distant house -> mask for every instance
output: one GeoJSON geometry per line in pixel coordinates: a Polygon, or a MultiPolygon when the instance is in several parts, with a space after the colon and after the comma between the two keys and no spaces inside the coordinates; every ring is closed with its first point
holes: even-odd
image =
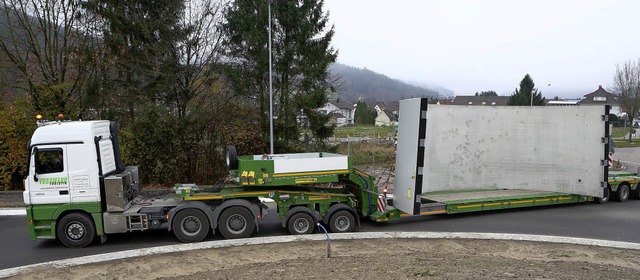
{"type": "MultiPolygon", "coordinates": [[[[436,103],[433,104],[442,105],[454,105],[454,104],[453,100],[449,99],[439,99],[432,101],[436,103]]],[[[431,100],[430,101],[431,103],[431,100]]]]}
{"type": "Polygon", "coordinates": [[[559,100],[545,100],[545,106],[578,106],[581,99],[561,99],[559,100]]]}
{"type": "Polygon", "coordinates": [[[378,113],[378,114],[375,119],[375,126],[390,126],[395,124],[398,120],[398,114],[393,111],[389,110],[383,110],[378,113]]]}
{"type": "Polygon", "coordinates": [[[453,101],[453,105],[479,106],[507,106],[510,96],[456,96],[453,101]]]}
{"type": "Polygon", "coordinates": [[[319,112],[326,115],[330,115],[331,118],[330,123],[336,124],[336,126],[340,126],[349,125],[353,124],[355,111],[354,105],[350,103],[343,100],[338,99],[328,101],[324,106],[318,109],[319,112]]]}
{"type": "Polygon", "coordinates": [[[383,102],[377,102],[373,109],[375,109],[377,114],[379,114],[383,111],[389,111],[393,114],[396,114],[397,116],[399,109],[399,101],[394,101],[387,104],[386,104],[383,102]]]}
{"type": "Polygon", "coordinates": [[[330,119],[328,123],[333,125],[340,126],[344,126],[348,124],[348,122],[347,117],[340,113],[336,112],[329,113],[330,119]]]}
{"type": "Polygon", "coordinates": [[[582,100],[578,102],[578,105],[583,106],[597,105],[601,106],[604,105],[610,105],[611,107],[610,114],[613,114],[619,116],[623,114],[621,109],[621,105],[619,100],[617,96],[607,91],[600,85],[598,89],[592,93],[586,94],[582,100]]]}

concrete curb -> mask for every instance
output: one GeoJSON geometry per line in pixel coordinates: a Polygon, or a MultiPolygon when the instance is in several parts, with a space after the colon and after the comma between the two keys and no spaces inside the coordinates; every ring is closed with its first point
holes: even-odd
{"type": "MultiPolygon", "coordinates": [[[[0,270],[0,278],[14,276],[35,269],[58,268],[97,263],[128,258],[186,251],[204,249],[221,248],[237,246],[307,241],[322,241],[326,239],[325,234],[312,234],[314,235],[282,236],[212,241],[196,243],[181,244],[139,249],[80,257],[54,261],[0,270]]],[[[378,239],[402,238],[439,239],[465,239],[498,240],[528,241],[539,242],[558,243],[604,247],[636,250],[640,250],[640,243],[635,243],[571,237],[563,237],[540,235],[518,234],[478,233],[428,232],[371,232],[369,233],[354,233],[330,234],[331,240],[378,239]]]]}
{"type": "Polygon", "coordinates": [[[11,216],[26,215],[26,209],[24,208],[0,208],[0,216],[11,216]]]}

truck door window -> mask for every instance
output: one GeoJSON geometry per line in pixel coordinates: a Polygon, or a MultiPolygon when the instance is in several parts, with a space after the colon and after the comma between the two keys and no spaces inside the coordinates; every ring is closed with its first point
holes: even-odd
{"type": "Polygon", "coordinates": [[[58,173],[64,171],[63,156],[63,149],[41,149],[37,151],[37,156],[35,164],[36,168],[36,172],[39,174],[58,173]]]}

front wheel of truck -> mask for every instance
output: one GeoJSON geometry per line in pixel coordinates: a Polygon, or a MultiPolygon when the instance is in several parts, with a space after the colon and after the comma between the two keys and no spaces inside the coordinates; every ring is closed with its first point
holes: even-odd
{"type": "Polygon", "coordinates": [[[210,227],[209,221],[207,217],[202,211],[195,209],[185,209],[178,212],[173,219],[172,228],[175,236],[181,241],[187,243],[202,241],[209,233],[210,227]]]}
{"type": "Polygon", "coordinates": [[[95,225],[94,227],[93,220],[87,214],[75,212],[77,213],[71,213],[63,217],[58,223],[56,227],[56,232],[59,240],[66,246],[72,248],[80,248],[85,247],[92,243],[96,235],[95,225]]]}

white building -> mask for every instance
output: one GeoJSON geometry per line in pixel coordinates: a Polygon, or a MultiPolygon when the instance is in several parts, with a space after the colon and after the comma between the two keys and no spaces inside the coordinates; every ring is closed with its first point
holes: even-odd
{"type": "Polygon", "coordinates": [[[348,102],[339,99],[327,102],[324,106],[318,109],[318,111],[326,115],[331,115],[330,123],[334,123],[338,126],[350,125],[354,123],[354,118],[355,110],[354,105],[348,102]]]}

